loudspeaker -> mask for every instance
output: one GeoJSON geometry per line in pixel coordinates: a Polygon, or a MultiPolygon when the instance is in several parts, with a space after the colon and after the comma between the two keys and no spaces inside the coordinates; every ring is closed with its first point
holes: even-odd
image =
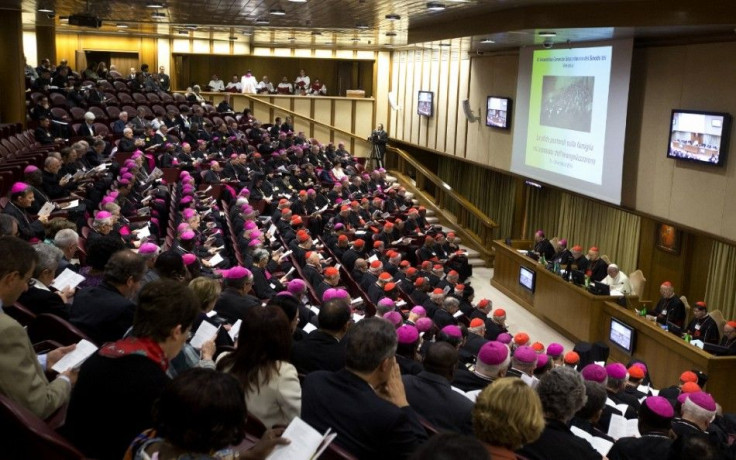
{"type": "Polygon", "coordinates": [[[474,123],[474,122],[478,121],[478,117],[475,116],[469,104],[469,100],[464,100],[462,103],[463,113],[464,111],[465,116],[470,123],[474,123]]]}
{"type": "Polygon", "coordinates": [[[102,24],[102,20],[95,16],[85,15],[70,15],[69,18],[69,25],[84,27],[96,28],[100,28],[102,24]]]}

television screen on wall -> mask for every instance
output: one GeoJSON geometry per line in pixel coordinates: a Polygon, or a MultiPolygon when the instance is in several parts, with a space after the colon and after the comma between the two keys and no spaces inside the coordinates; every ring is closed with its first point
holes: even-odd
{"type": "Polygon", "coordinates": [[[417,115],[429,117],[433,116],[433,99],[434,93],[429,91],[418,91],[417,115]]]}
{"type": "Polygon", "coordinates": [[[721,166],[725,162],[730,131],[731,117],[728,113],[711,112],[684,110],[672,110],[667,158],[711,165],[721,166]]]}
{"type": "Polygon", "coordinates": [[[504,129],[510,129],[511,98],[509,98],[492,96],[488,96],[487,101],[486,126],[504,129]]]}

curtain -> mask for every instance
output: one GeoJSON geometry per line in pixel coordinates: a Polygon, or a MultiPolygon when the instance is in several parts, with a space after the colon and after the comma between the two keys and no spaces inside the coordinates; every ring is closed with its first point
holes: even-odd
{"type": "Polygon", "coordinates": [[[592,246],[598,246],[601,255],[607,255],[611,262],[616,264],[626,273],[630,273],[637,269],[638,252],[641,222],[638,216],[612,207],[561,191],[545,188],[540,189],[530,188],[527,194],[526,207],[525,237],[531,239],[537,230],[543,230],[548,238],[558,237],[567,239],[569,249],[574,245],[581,245],[585,251],[592,246]]]}
{"type": "MultiPolygon", "coordinates": [[[[511,237],[511,231],[513,223],[515,188],[515,180],[510,176],[498,173],[492,170],[467,163],[444,157],[438,157],[438,176],[453,188],[455,192],[465,197],[499,225],[493,238],[502,238],[511,237]]],[[[475,217],[470,216],[467,227],[479,235],[481,226],[475,217]]],[[[453,202],[448,202],[446,207],[452,214],[457,214],[457,205],[453,202]]]]}
{"type": "Polygon", "coordinates": [[[706,283],[705,300],[707,304],[721,311],[725,319],[736,317],[736,247],[716,241],[714,240],[710,257],[708,278],[706,283]]]}

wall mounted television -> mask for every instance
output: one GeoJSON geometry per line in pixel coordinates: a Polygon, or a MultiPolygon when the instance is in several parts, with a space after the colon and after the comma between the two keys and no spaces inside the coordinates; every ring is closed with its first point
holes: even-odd
{"type": "Polygon", "coordinates": [[[721,166],[725,163],[730,135],[731,115],[727,113],[676,109],[672,111],[667,154],[668,158],[710,165],[721,166]]]}
{"type": "Polygon", "coordinates": [[[433,103],[434,93],[430,91],[418,91],[417,114],[421,116],[432,117],[433,115],[433,103]]]}
{"type": "Polygon", "coordinates": [[[534,270],[527,268],[523,266],[520,266],[519,275],[519,283],[520,285],[533,293],[535,289],[535,281],[536,273],[534,270]]]}
{"type": "Polygon", "coordinates": [[[487,96],[486,126],[504,129],[510,129],[511,113],[511,106],[512,102],[510,98],[491,96],[487,96]]]}

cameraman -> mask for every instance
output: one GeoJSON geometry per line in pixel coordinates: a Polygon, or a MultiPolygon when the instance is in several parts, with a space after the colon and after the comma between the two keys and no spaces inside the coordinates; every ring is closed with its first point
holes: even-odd
{"type": "Polygon", "coordinates": [[[369,140],[373,145],[374,157],[377,162],[377,168],[383,168],[384,164],[383,160],[385,155],[387,140],[388,142],[388,134],[384,131],[383,124],[379,123],[369,138],[369,140]]]}

